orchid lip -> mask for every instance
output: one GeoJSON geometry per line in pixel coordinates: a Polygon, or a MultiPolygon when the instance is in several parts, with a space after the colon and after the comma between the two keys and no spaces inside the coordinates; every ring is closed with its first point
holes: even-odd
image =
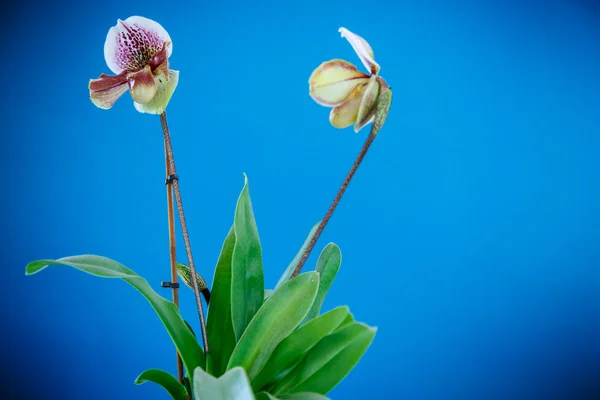
{"type": "Polygon", "coordinates": [[[150,102],[154,97],[158,88],[151,70],[150,66],[147,66],[142,70],[128,75],[128,82],[132,98],[138,103],[142,104],[150,102]]]}

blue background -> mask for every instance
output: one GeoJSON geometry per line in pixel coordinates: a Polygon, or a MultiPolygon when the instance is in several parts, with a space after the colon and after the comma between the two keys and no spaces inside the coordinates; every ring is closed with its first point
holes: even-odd
{"type": "MultiPolygon", "coordinates": [[[[414,399],[579,399],[600,397],[600,76],[600,12],[594,2],[355,1],[247,2],[238,0],[188,4],[171,1],[106,1],[99,3],[74,2],[24,3],[2,6],[3,51],[2,116],[3,209],[2,374],[6,398],[85,399],[167,398],[161,388],[149,384],[135,387],[132,380],[147,367],[175,371],[173,346],[152,310],[138,293],[123,282],[95,278],[67,268],[56,268],[25,278],[26,262],[91,252],[116,259],[146,277],[156,289],[169,275],[163,147],[158,116],[137,114],[127,93],[107,112],[89,102],[88,80],[108,71],[102,54],[105,35],[117,19],[139,14],[161,22],[173,39],[172,67],[181,71],[179,86],[169,106],[169,122],[196,264],[209,281],[247,172],[262,244],[267,287],[272,287],[314,223],[323,215],[368,133],[331,128],[327,111],[309,98],[307,80],[313,69],[328,58],[344,58],[363,68],[349,44],[336,31],[342,25],[369,40],[385,78],[395,91],[391,114],[307,264],[311,269],[323,245],[334,240],[343,250],[343,264],[324,308],[348,303],[357,319],[380,328],[373,345],[351,375],[330,394],[333,399],[385,398],[414,399]]],[[[192,292],[183,290],[182,311],[187,320],[196,320],[192,292]]],[[[181,239],[178,259],[185,260],[181,239]]]]}

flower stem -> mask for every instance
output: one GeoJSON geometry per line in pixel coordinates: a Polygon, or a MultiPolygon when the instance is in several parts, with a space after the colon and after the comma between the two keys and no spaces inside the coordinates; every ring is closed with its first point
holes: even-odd
{"type": "MultiPolygon", "coordinates": [[[[198,310],[201,331],[205,353],[209,353],[209,347],[206,332],[205,321],[197,279],[197,274],[194,263],[192,253],[189,236],[182,203],[178,179],[173,179],[172,181],[175,197],[178,212],[189,266],[192,274],[193,291],[195,295],[196,303],[198,310]]],[[[168,163],[171,176],[176,175],[176,170],[169,131],[165,111],[160,116],[161,124],[163,131],[168,163]]],[[[191,373],[194,371],[187,371],[191,373]]]]}
{"type": "Polygon", "coordinates": [[[379,132],[386,120],[391,106],[392,98],[392,90],[382,78],[376,78],[381,87],[377,101],[373,121],[370,132],[361,150],[334,199],[325,216],[321,222],[294,271],[290,278],[297,276],[307,259],[328,222],[341,199],[351,180],[366,154],[376,136],[379,132]]]}
{"type": "Polygon", "coordinates": [[[303,266],[314,247],[324,229],[340,201],[355,173],[361,163],[377,134],[377,130],[372,129],[363,146],[336,195],[310,242],[302,256],[291,277],[292,278],[298,275],[303,266]]]}
{"type": "MultiPolygon", "coordinates": [[[[168,225],[169,233],[170,266],[171,274],[171,283],[177,283],[176,247],[175,227],[174,218],[174,213],[173,190],[171,181],[167,180],[166,186],[167,190],[168,225]]],[[[180,383],[184,384],[183,365],[180,354],[176,351],[178,379],[180,383]]],[[[173,301],[177,308],[179,308],[178,285],[171,285],[173,301]]],[[[171,174],[170,165],[169,163],[166,140],[165,142],[165,153],[166,175],[167,179],[171,174]]]]}

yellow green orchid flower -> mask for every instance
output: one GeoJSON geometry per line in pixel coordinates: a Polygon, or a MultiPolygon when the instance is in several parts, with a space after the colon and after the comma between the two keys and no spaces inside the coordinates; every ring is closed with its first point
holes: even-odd
{"type": "Polygon", "coordinates": [[[342,37],[348,40],[370,74],[359,71],[356,66],[344,60],[336,59],[325,62],[315,69],[309,79],[309,94],[320,105],[332,107],[329,118],[332,125],[337,128],[345,128],[353,124],[355,133],[374,120],[379,95],[389,88],[385,81],[379,76],[380,66],[374,59],[373,51],[368,43],[361,37],[343,27],[339,29],[342,37]]]}
{"type": "Polygon", "coordinates": [[[169,35],[163,27],[155,21],[139,16],[132,16],[123,21],[118,19],[117,25],[109,30],[104,47],[105,60],[109,68],[116,76],[101,74],[99,78],[90,80],[89,87],[91,101],[98,107],[104,109],[110,109],[117,99],[129,90],[134,102],[135,108],[141,113],[161,114],[165,109],[178,83],[179,71],[170,70],[168,60],[172,52],[172,42],[169,35]]]}

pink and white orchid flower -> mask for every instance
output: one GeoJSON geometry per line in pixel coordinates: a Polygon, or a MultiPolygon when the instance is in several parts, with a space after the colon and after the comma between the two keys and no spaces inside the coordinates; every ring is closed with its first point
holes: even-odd
{"type": "Polygon", "coordinates": [[[311,75],[309,79],[309,94],[319,104],[333,108],[330,113],[330,121],[333,126],[339,128],[345,128],[354,124],[355,133],[374,120],[378,97],[388,85],[379,75],[380,65],[375,61],[373,52],[369,44],[361,37],[342,27],[339,31],[350,43],[364,65],[370,73],[366,74],[358,70],[356,66],[344,60],[335,59],[322,63],[311,75]]]}
{"type": "Polygon", "coordinates": [[[124,21],[118,20],[117,25],[109,30],[104,47],[104,57],[109,68],[116,76],[101,74],[99,78],[90,80],[89,87],[91,100],[98,108],[109,109],[128,89],[133,99],[135,108],[141,113],[161,114],[165,109],[178,83],[179,71],[170,70],[168,59],[172,52],[172,43],[169,35],[163,27],[155,21],[139,16],[131,16],[124,21]]]}

